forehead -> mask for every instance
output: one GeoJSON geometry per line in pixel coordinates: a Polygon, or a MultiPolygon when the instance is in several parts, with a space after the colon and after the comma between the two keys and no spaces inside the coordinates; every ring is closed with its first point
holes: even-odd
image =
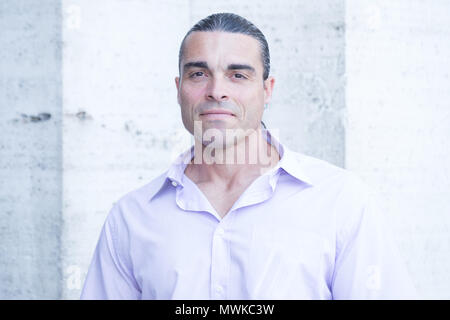
{"type": "Polygon", "coordinates": [[[205,32],[193,32],[186,38],[183,51],[183,56],[182,61],[185,62],[193,60],[197,61],[201,61],[229,63],[251,63],[257,68],[261,65],[262,68],[261,50],[259,43],[255,38],[244,34],[217,31],[211,32],[205,32]]]}

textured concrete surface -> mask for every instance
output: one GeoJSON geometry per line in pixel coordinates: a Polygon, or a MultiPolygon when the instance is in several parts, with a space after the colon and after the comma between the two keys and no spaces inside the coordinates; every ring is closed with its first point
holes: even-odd
{"type": "Polygon", "coordinates": [[[171,147],[181,133],[182,124],[176,97],[175,77],[178,72],[178,47],[188,27],[188,2],[132,1],[101,0],[94,1],[63,1],[64,21],[64,69],[63,146],[64,184],[62,246],[63,299],[77,299],[104,220],[114,201],[127,192],[145,184],[165,170],[173,152],[171,147]]]}
{"type": "Polygon", "coordinates": [[[420,292],[424,298],[450,299],[450,196],[450,149],[448,140],[450,136],[450,67],[448,60],[450,53],[450,1],[425,2],[416,0],[382,1],[369,1],[353,0],[347,2],[346,58],[347,74],[346,101],[348,120],[346,131],[346,166],[360,175],[379,193],[382,205],[392,221],[401,250],[420,292]]]}
{"type": "Polygon", "coordinates": [[[103,222],[112,203],[125,193],[146,183],[165,170],[175,154],[189,147],[191,141],[181,122],[174,81],[177,72],[177,54],[182,37],[194,23],[212,13],[226,11],[241,14],[255,23],[267,36],[272,52],[272,69],[275,76],[279,75],[275,90],[275,98],[264,120],[268,126],[279,130],[280,137],[293,148],[323,157],[339,165],[343,165],[344,135],[339,114],[344,105],[343,83],[339,80],[343,72],[344,39],[343,34],[344,6],[342,1],[325,1],[315,6],[308,1],[282,1],[274,11],[272,5],[253,1],[243,3],[239,1],[185,1],[167,2],[143,1],[64,1],[64,115],[63,136],[64,192],[62,250],[63,277],[63,298],[77,298],[103,222]]]}
{"type": "Polygon", "coordinates": [[[329,161],[340,166],[344,166],[345,156],[345,137],[342,118],[345,105],[344,82],[345,62],[344,58],[345,50],[345,1],[339,0],[313,1],[300,1],[282,0],[277,2],[224,0],[212,1],[192,0],[190,4],[191,25],[214,12],[234,12],[247,18],[260,28],[268,40],[271,53],[271,73],[276,79],[272,101],[265,113],[263,120],[269,128],[276,128],[280,130],[280,138],[291,148],[329,161]]]}
{"type": "Polygon", "coordinates": [[[114,201],[126,193],[145,184],[164,170],[175,155],[187,148],[192,141],[182,125],[174,81],[177,72],[177,54],[182,37],[195,22],[211,13],[228,11],[240,14],[252,21],[265,33],[270,45],[272,61],[271,72],[276,78],[273,100],[264,116],[266,126],[278,131],[280,138],[292,148],[348,168],[363,177],[380,196],[381,205],[391,217],[398,242],[420,292],[426,297],[449,298],[450,207],[448,201],[450,187],[449,112],[449,37],[449,3],[444,0],[426,4],[418,0],[376,1],[363,0],[279,1],[275,4],[258,1],[152,0],[107,0],[19,1],[0,1],[0,266],[0,298],[52,298],[77,299],[104,220],[114,201]]]}
{"type": "Polygon", "coordinates": [[[61,175],[61,17],[59,1],[2,0],[0,4],[0,271],[0,299],[52,299],[59,298],[61,294],[60,249],[62,184],[61,175]]]}

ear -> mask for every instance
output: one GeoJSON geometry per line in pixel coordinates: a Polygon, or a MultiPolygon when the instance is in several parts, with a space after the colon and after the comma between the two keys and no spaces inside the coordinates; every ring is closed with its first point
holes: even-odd
{"type": "Polygon", "coordinates": [[[275,78],[270,76],[265,80],[264,81],[264,104],[265,104],[269,103],[271,99],[274,86],[275,82],[275,78]]]}
{"type": "Polygon", "coordinates": [[[175,77],[175,82],[177,90],[177,98],[179,104],[180,102],[180,79],[179,77],[175,77]]]}
{"type": "Polygon", "coordinates": [[[178,92],[179,90],[179,82],[180,78],[178,77],[179,76],[175,77],[175,82],[177,90],[178,92]]]}

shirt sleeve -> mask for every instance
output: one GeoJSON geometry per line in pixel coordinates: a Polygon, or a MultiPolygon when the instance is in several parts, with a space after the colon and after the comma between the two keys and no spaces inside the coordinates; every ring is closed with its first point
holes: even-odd
{"type": "Polygon", "coordinates": [[[118,249],[119,239],[117,234],[116,215],[119,209],[116,204],[111,210],[102,228],[100,236],[85,280],[80,299],[93,300],[104,300],[108,299],[119,300],[133,300],[140,299],[141,294],[137,283],[134,278],[130,267],[119,254],[118,249]]]}
{"type": "Polygon", "coordinates": [[[340,229],[337,233],[337,245],[335,265],[332,282],[332,291],[333,299],[378,299],[382,300],[411,299],[418,299],[418,295],[404,261],[396,244],[391,230],[374,196],[370,196],[368,190],[364,185],[356,185],[359,190],[351,188],[351,192],[344,198],[342,206],[338,209],[345,213],[337,217],[342,220],[340,229]],[[368,191],[361,194],[361,190],[368,191]]]}

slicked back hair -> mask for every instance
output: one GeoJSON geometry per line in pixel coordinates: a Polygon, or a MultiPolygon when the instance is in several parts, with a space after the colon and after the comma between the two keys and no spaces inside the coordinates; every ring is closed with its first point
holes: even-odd
{"type": "Polygon", "coordinates": [[[239,15],[231,13],[216,13],[205,18],[196,23],[188,32],[183,39],[179,52],[179,64],[180,76],[181,74],[181,62],[184,51],[185,40],[192,32],[199,31],[206,32],[219,31],[242,34],[250,36],[257,40],[259,42],[261,50],[261,55],[263,66],[263,81],[268,78],[270,70],[270,57],[268,44],[264,35],[254,24],[239,15]]]}

